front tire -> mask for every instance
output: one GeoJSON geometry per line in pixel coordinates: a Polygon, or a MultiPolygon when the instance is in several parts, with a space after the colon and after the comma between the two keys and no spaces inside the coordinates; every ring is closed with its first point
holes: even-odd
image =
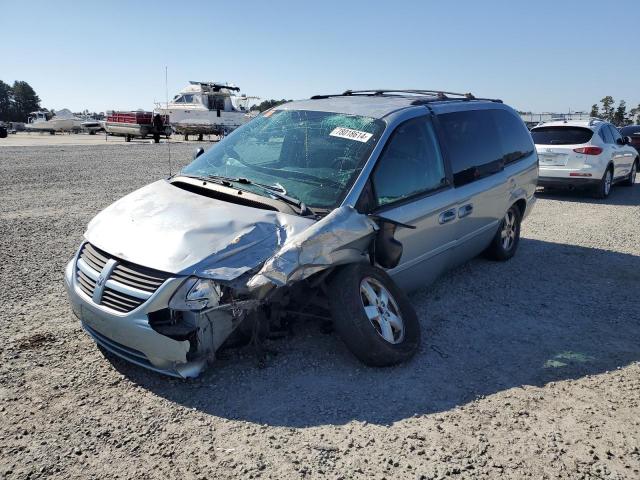
{"type": "Polygon", "coordinates": [[[514,256],[518,247],[520,238],[520,231],[522,215],[518,206],[514,204],[507,211],[500,224],[500,226],[493,239],[491,244],[485,252],[486,256],[492,260],[503,261],[508,260],[514,256]]]}
{"type": "Polygon", "coordinates": [[[613,176],[611,167],[608,167],[603,176],[594,193],[595,198],[601,199],[605,199],[609,196],[612,184],[613,176]]]}
{"type": "Polygon", "coordinates": [[[340,337],[352,353],[361,361],[367,365],[380,367],[393,365],[409,360],[418,350],[420,343],[420,328],[417,316],[407,297],[383,270],[363,262],[342,267],[329,282],[329,304],[335,327],[340,337]]]}
{"type": "Polygon", "coordinates": [[[633,164],[629,175],[621,184],[621,185],[626,186],[632,186],[635,184],[639,161],[636,159],[633,164]]]}

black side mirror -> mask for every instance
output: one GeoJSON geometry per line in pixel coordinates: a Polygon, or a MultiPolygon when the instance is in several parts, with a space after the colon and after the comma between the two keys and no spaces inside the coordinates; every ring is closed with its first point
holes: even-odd
{"type": "Polygon", "coordinates": [[[193,156],[193,160],[197,159],[200,156],[204,153],[204,149],[200,147],[201,148],[196,149],[194,152],[193,156]]]}
{"type": "Polygon", "coordinates": [[[616,139],[616,143],[619,145],[624,145],[626,144],[626,140],[625,137],[619,137],[616,139]]]}
{"type": "Polygon", "coordinates": [[[384,268],[388,269],[396,267],[399,263],[403,252],[403,244],[393,237],[398,227],[404,228],[415,229],[416,227],[399,222],[383,217],[372,215],[380,227],[377,235],[372,244],[373,255],[374,261],[384,268]]]}

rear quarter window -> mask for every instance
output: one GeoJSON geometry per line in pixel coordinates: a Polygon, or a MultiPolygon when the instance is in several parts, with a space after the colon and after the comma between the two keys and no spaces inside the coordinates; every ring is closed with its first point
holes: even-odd
{"type": "Polygon", "coordinates": [[[504,110],[490,110],[494,119],[497,130],[500,138],[502,150],[502,158],[505,164],[511,163],[526,157],[533,153],[535,149],[531,136],[521,119],[511,112],[504,110]]]}
{"type": "Polygon", "coordinates": [[[534,143],[540,145],[568,145],[588,143],[593,136],[593,131],[587,128],[566,126],[555,126],[551,127],[538,127],[531,130],[531,133],[534,143]]]}

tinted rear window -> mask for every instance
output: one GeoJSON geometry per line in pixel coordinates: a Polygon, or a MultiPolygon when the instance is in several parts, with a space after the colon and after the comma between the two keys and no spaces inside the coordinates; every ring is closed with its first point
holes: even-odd
{"type": "Polygon", "coordinates": [[[538,127],[531,130],[531,134],[535,144],[548,145],[567,145],[588,143],[591,139],[593,135],[593,131],[587,128],[565,126],[555,126],[553,127],[538,127]]]}
{"type": "Polygon", "coordinates": [[[620,132],[622,136],[640,135],[640,126],[629,126],[622,128],[620,132]]]}
{"type": "Polygon", "coordinates": [[[531,137],[522,120],[514,114],[508,111],[500,109],[488,109],[452,113],[439,116],[452,167],[455,185],[459,186],[501,171],[505,165],[522,159],[533,153],[534,147],[531,137]]]}
{"type": "Polygon", "coordinates": [[[499,171],[503,168],[502,152],[499,134],[491,110],[478,110],[451,113],[440,115],[439,117],[448,151],[454,176],[454,185],[460,186],[499,171]]]}
{"type": "Polygon", "coordinates": [[[504,110],[490,110],[494,118],[501,142],[502,150],[502,158],[505,164],[508,164],[524,158],[533,153],[535,148],[528,130],[520,118],[508,111],[504,110]]]}

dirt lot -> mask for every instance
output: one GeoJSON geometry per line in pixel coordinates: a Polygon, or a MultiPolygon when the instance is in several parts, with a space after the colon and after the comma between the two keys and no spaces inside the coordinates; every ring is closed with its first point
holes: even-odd
{"type": "MultiPolygon", "coordinates": [[[[365,368],[352,357],[334,334],[323,334],[317,323],[297,326],[293,337],[270,343],[279,353],[261,370],[248,349],[229,350],[199,379],[187,382],[163,377],[103,356],[84,333],[66,305],[62,276],[64,265],[73,254],[91,217],[118,197],[167,173],[167,145],[112,144],[84,146],[0,147],[1,208],[0,328],[0,475],[9,478],[283,478],[640,478],[640,186],[615,188],[607,202],[576,194],[542,195],[525,225],[518,255],[505,265],[476,259],[411,297],[424,327],[420,353],[409,364],[387,369],[365,368]]],[[[188,161],[195,144],[171,145],[174,164],[188,161]]]]}

